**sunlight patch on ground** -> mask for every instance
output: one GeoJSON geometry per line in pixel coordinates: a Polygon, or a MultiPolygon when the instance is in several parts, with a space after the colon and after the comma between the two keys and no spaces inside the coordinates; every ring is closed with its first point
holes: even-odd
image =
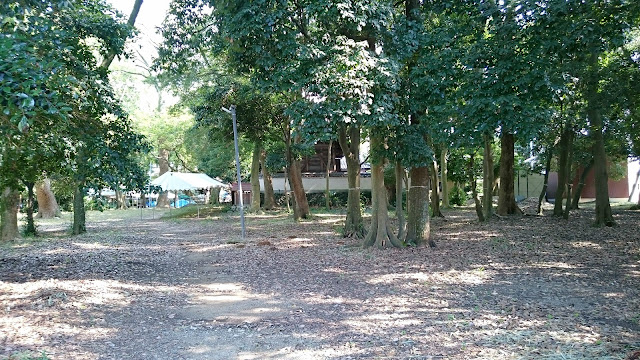
{"type": "Polygon", "coordinates": [[[424,285],[428,285],[435,282],[439,283],[454,284],[480,284],[485,282],[489,277],[485,270],[479,268],[474,270],[460,271],[452,269],[447,271],[441,272],[426,273],[422,272],[410,273],[397,273],[382,275],[377,275],[366,282],[373,285],[380,284],[384,284],[399,283],[403,287],[415,285],[416,282],[424,285]]]}
{"type": "Polygon", "coordinates": [[[573,265],[563,262],[538,262],[536,263],[531,263],[530,266],[533,267],[541,268],[546,269],[578,269],[579,267],[580,266],[573,265]]]}
{"type": "Polygon", "coordinates": [[[624,293],[614,292],[607,292],[609,293],[604,293],[601,295],[607,298],[621,298],[625,297],[625,295],[624,293]]]}
{"type": "Polygon", "coordinates": [[[72,244],[81,248],[85,250],[96,250],[113,249],[112,247],[103,245],[99,243],[72,243],[72,244]]]}
{"type": "Polygon", "coordinates": [[[495,351],[486,347],[502,347],[518,354],[527,353],[531,358],[558,359],[617,359],[621,357],[610,356],[611,352],[606,348],[606,343],[597,332],[591,331],[554,331],[545,329],[546,324],[534,324],[525,328],[511,329],[499,329],[484,331],[477,335],[486,340],[479,342],[484,348],[483,354],[487,351],[495,351]]]}
{"type": "Polygon", "coordinates": [[[587,248],[601,250],[603,249],[601,245],[594,242],[586,241],[577,241],[579,242],[574,242],[570,244],[575,248],[582,249],[587,248]]]}

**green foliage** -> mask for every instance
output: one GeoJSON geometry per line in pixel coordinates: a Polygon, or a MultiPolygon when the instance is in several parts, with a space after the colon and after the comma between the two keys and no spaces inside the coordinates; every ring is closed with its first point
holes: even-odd
{"type": "MultiPolygon", "coordinates": [[[[347,205],[348,195],[348,191],[331,191],[330,196],[331,206],[337,208],[345,208],[347,205]]],[[[314,207],[323,208],[326,206],[325,196],[324,192],[307,193],[307,198],[310,206],[314,207]]],[[[361,190],[360,195],[361,199],[360,203],[363,208],[371,205],[371,191],[367,190],[361,190]]],[[[286,206],[283,193],[276,193],[276,201],[279,206],[286,206]]]]}
{"type": "Polygon", "coordinates": [[[84,202],[85,209],[89,211],[98,211],[102,212],[106,209],[108,208],[108,200],[105,198],[101,196],[92,196],[88,197],[85,197],[84,202]]]}
{"type": "Polygon", "coordinates": [[[455,186],[450,190],[449,195],[449,200],[450,204],[460,206],[464,206],[469,198],[466,192],[461,188],[457,186],[455,186]]]}
{"type": "Polygon", "coordinates": [[[97,66],[96,53],[104,56],[108,53],[122,54],[125,40],[134,32],[113,9],[101,0],[87,1],[11,1],[0,4],[2,18],[0,38],[0,54],[4,60],[0,66],[0,134],[6,141],[0,143],[0,184],[17,188],[20,182],[33,183],[45,172],[49,175],[75,176],[96,186],[105,184],[124,183],[129,188],[143,183],[143,175],[133,158],[145,149],[142,138],[132,132],[124,113],[119,107],[108,82],[107,71],[97,66]]]}
{"type": "Polygon", "coordinates": [[[42,352],[38,354],[31,352],[17,352],[10,355],[7,359],[8,360],[49,360],[49,358],[43,350],[42,352]]]}

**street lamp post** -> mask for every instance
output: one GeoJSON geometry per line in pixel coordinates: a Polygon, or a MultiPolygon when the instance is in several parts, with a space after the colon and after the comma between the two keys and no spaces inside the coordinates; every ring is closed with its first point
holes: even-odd
{"type": "Polygon", "coordinates": [[[223,107],[222,110],[232,115],[234,139],[235,151],[235,156],[237,172],[238,189],[239,195],[240,209],[241,219],[242,239],[245,240],[245,222],[244,215],[243,196],[243,192],[241,179],[241,175],[239,153],[238,136],[237,132],[236,109],[236,105],[231,105],[229,109],[223,107]]]}

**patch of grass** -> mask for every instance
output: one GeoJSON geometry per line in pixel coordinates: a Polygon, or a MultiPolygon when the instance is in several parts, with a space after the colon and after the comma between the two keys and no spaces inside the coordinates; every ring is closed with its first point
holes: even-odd
{"type": "Polygon", "coordinates": [[[165,211],[161,218],[166,219],[194,218],[198,217],[203,218],[215,216],[219,216],[227,211],[231,208],[227,205],[188,205],[181,208],[175,209],[171,209],[171,211],[165,211]]]}
{"type": "Polygon", "coordinates": [[[44,351],[39,354],[26,351],[28,352],[17,352],[4,359],[9,360],[50,360],[44,351]]]}

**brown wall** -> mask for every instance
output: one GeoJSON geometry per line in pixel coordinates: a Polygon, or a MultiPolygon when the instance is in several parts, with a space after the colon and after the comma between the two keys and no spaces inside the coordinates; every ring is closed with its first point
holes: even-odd
{"type": "MultiPolygon", "coordinates": [[[[629,192],[628,175],[619,180],[613,180],[609,179],[608,185],[610,198],[629,198],[629,192]]],[[[585,181],[585,185],[582,192],[582,198],[595,198],[595,179],[594,172],[595,171],[591,170],[588,175],[585,181]]],[[[574,188],[577,185],[582,169],[578,169],[576,176],[573,183],[574,188]]],[[[623,164],[625,173],[628,173],[627,168],[626,162],[623,164]]]]}

